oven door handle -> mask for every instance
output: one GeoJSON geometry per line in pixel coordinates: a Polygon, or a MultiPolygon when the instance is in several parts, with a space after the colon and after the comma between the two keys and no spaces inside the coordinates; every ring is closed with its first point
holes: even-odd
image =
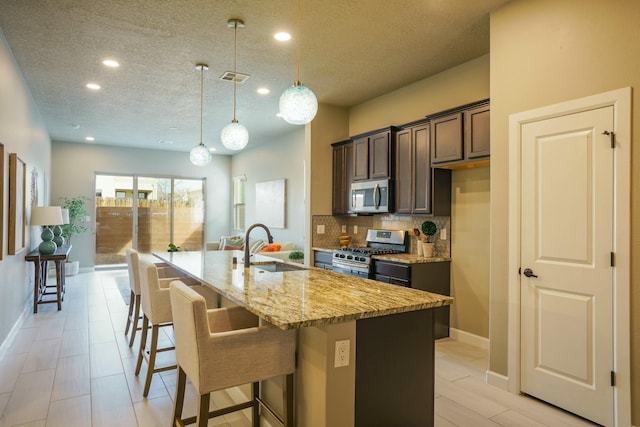
{"type": "Polygon", "coordinates": [[[379,209],[381,200],[380,188],[379,184],[375,184],[374,191],[374,206],[376,210],[379,209]]]}

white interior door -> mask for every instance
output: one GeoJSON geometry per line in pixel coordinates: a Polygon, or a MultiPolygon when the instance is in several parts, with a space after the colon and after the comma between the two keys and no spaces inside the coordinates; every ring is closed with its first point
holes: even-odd
{"type": "Polygon", "coordinates": [[[522,129],[521,162],[522,179],[521,200],[521,391],[604,425],[613,425],[613,411],[614,397],[610,379],[613,368],[613,276],[611,263],[614,229],[614,156],[609,137],[602,131],[613,131],[614,108],[610,106],[524,124],[522,129]]]}

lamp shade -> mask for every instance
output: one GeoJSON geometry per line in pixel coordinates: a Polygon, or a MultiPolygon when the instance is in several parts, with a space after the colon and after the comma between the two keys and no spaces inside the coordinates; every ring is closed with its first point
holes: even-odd
{"type": "Polygon", "coordinates": [[[33,226],[58,225],[63,224],[63,219],[62,210],[60,206],[45,206],[43,207],[33,207],[31,213],[31,218],[30,225],[33,226]]]}
{"type": "Polygon", "coordinates": [[[284,120],[291,124],[299,125],[306,124],[312,121],[317,112],[318,106],[318,102],[314,93],[308,88],[304,86],[299,82],[296,83],[283,92],[279,101],[279,110],[284,120]]]}

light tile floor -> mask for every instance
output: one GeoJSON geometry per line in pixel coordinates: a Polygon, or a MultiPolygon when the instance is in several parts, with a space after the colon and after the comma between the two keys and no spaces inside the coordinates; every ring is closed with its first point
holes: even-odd
{"type": "MultiPolygon", "coordinates": [[[[117,284],[127,281],[127,270],[111,270],[81,274],[67,278],[67,291],[62,311],[58,312],[55,304],[40,305],[38,314],[28,313],[14,339],[0,354],[0,427],[25,426],[34,427],[167,426],[171,417],[176,371],[155,374],[148,398],[142,396],[145,365],[139,378],[134,375],[137,341],[131,349],[124,335],[127,307],[117,284]]],[[[436,345],[436,427],[459,426],[593,426],[584,420],[528,397],[514,395],[485,384],[484,377],[487,364],[487,350],[450,340],[440,340],[436,345]]],[[[251,424],[243,413],[236,413],[210,420],[209,426],[247,427],[251,424]]],[[[193,389],[188,389],[188,399],[184,415],[195,415],[195,397],[193,389]]],[[[212,396],[212,407],[226,405],[230,398],[223,391],[212,396]]],[[[172,341],[170,328],[162,328],[164,345],[172,341]]]]}

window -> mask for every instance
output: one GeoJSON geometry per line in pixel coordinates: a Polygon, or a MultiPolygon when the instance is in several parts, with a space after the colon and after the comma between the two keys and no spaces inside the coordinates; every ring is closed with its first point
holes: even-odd
{"type": "Polygon", "coordinates": [[[233,178],[233,195],[234,217],[234,230],[244,230],[245,226],[245,190],[246,176],[239,176],[233,178]]]}

